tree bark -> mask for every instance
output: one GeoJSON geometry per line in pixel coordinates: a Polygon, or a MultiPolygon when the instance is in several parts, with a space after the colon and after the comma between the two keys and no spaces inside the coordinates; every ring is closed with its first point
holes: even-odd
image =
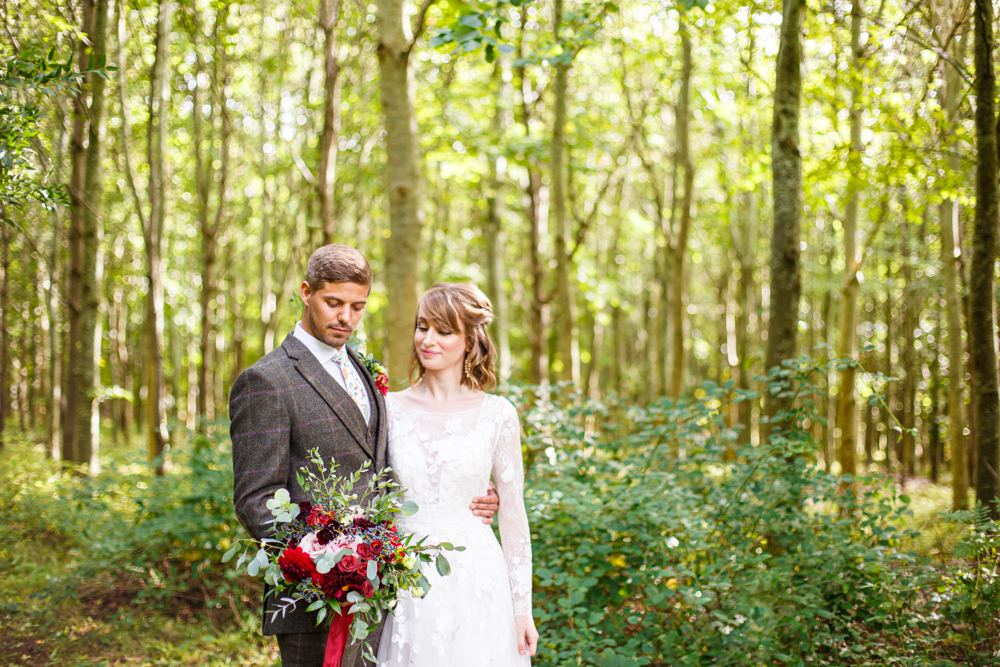
{"type": "Polygon", "coordinates": [[[990,517],[995,520],[1000,519],[1000,508],[995,500],[1000,490],[1000,400],[998,389],[995,322],[994,317],[994,264],[997,257],[998,193],[997,175],[998,169],[996,117],[994,99],[996,88],[993,49],[993,7],[991,3],[977,0],[974,7],[975,119],[977,149],[976,170],[976,204],[970,279],[971,316],[969,326],[972,371],[976,395],[976,446],[977,458],[976,493],[978,501],[988,508],[990,517]]]}
{"type": "Polygon", "coordinates": [[[685,365],[684,338],[684,296],[686,288],[686,278],[685,273],[687,248],[691,222],[694,168],[690,153],[691,77],[693,69],[691,35],[686,24],[686,12],[682,10],[679,14],[678,30],[681,36],[682,62],[681,88],[675,117],[677,148],[675,179],[683,182],[683,189],[680,204],[678,229],[671,236],[674,243],[670,265],[670,301],[667,322],[670,329],[671,353],[669,396],[675,399],[679,398],[683,390],[685,365]]]}
{"type": "MultiPolygon", "coordinates": [[[[88,125],[86,96],[90,89],[86,84],[94,77],[88,76],[83,87],[73,98],[71,145],[71,175],[68,189],[70,212],[68,236],[70,264],[66,277],[67,316],[69,328],[66,387],[66,417],[63,421],[63,456],[65,460],[76,463],[82,462],[81,450],[88,448],[77,441],[89,437],[89,420],[84,433],[79,432],[80,420],[77,415],[86,405],[93,380],[89,377],[90,369],[84,349],[90,345],[83,329],[85,265],[85,213],[87,202],[85,183],[87,150],[84,144],[88,125]]],[[[95,0],[81,0],[81,31],[89,36],[94,32],[95,0]]],[[[78,49],[78,70],[83,71],[88,69],[90,53],[87,43],[81,40],[78,49]]]]}
{"type": "Polygon", "coordinates": [[[320,15],[320,26],[324,35],[324,115],[323,128],[320,140],[320,157],[316,183],[320,204],[320,216],[323,233],[323,245],[333,243],[337,225],[334,214],[334,187],[338,144],[340,127],[340,88],[339,81],[340,65],[337,58],[336,26],[339,20],[340,8],[340,0],[321,0],[320,15]]]}
{"type": "Polygon", "coordinates": [[[162,356],[164,331],[162,245],[163,232],[166,214],[166,180],[165,167],[167,127],[169,118],[170,92],[169,46],[172,20],[172,3],[168,0],[159,0],[155,57],[150,78],[151,86],[148,109],[149,118],[147,138],[147,150],[149,165],[149,214],[144,231],[148,291],[146,297],[145,327],[146,331],[146,348],[147,420],[148,436],[147,453],[149,461],[155,464],[157,475],[162,476],[165,470],[164,461],[168,445],[168,439],[164,401],[164,377],[162,356]]]}
{"type": "Polygon", "coordinates": [[[914,332],[918,321],[916,293],[913,277],[912,259],[909,240],[908,207],[905,198],[905,193],[900,191],[902,208],[900,226],[900,251],[903,278],[905,283],[903,305],[903,354],[902,363],[905,373],[902,388],[902,427],[897,458],[900,464],[900,482],[905,483],[906,478],[914,476],[914,466],[915,440],[913,430],[915,426],[915,403],[917,376],[923,367],[916,360],[914,332]]]}
{"type": "MultiPolygon", "coordinates": [[[[556,63],[553,85],[554,100],[552,137],[550,144],[550,182],[549,217],[554,227],[555,273],[554,295],[556,310],[555,346],[556,358],[549,360],[552,379],[577,383],[579,379],[579,352],[577,339],[575,297],[571,282],[574,278],[569,248],[570,227],[566,207],[566,106],[567,102],[569,63],[556,63]]],[[[555,0],[553,19],[554,40],[559,43],[563,12],[563,0],[555,0]]]]}
{"type": "MultiPolygon", "coordinates": [[[[940,230],[942,241],[942,269],[943,291],[946,311],[948,375],[947,393],[948,435],[951,452],[952,482],[952,505],[954,510],[964,510],[968,508],[969,481],[965,431],[966,413],[964,390],[965,365],[961,318],[963,305],[960,294],[959,279],[961,248],[959,233],[958,203],[950,198],[942,199],[940,207],[940,230]]],[[[949,169],[956,173],[961,169],[960,159],[954,148],[953,125],[962,92],[962,81],[958,71],[951,64],[945,63],[943,101],[944,109],[943,150],[949,154],[948,163],[949,169]]],[[[964,62],[966,38],[957,36],[953,52],[958,62],[964,62]]]]}
{"type": "Polygon", "coordinates": [[[380,87],[386,143],[387,164],[385,173],[389,214],[389,236],[386,249],[386,291],[388,295],[386,322],[388,333],[388,373],[394,388],[406,387],[408,375],[407,369],[412,346],[412,334],[419,279],[419,267],[423,216],[421,208],[421,187],[418,159],[418,138],[410,57],[414,44],[407,3],[403,0],[377,0],[378,55],[380,70],[380,87]]]}
{"type": "MultiPolygon", "coordinates": [[[[783,361],[796,356],[801,281],[800,243],[801,225],[802,160],[799,150],[799,122],[801,99],[801,36],[806,4],[804,0],[784,0],[773,102],[772,145],[772,175],[774,208],[770,271],[770,297],[766,367],[770,369],[781,365],[783,361]]],[[[768,394],[765,404],[766,415],[772,419],[788,405],[788,399],[768,394]]]]}
{"type": "Polygon", "coordinates": [[[3,274],[0,278],[0,448],[4,446],[6,421],[10,410],[10,357],[9,312],[9,234],[6,210],[6,206],[0,202],[0,270],[3,274]]]}
{"type": "MultiPolygon", "coordinates": [[[[853,76],[850,121],[851,144],[848,161],[849,195],[844,218],[844,239],[845,269],[842,292],[837,351],[839,359],[857,360],[857,305],[860,283],[858,272],[860,265],[857,245],[858,229],[858,194],[861,165],[861,153],[864,149],[861,139],[862,121],[861,82],[863,78],[863,52],[860,41],[861,25],[864,12],[862,0],[853,0],[851,16],[851,45],[853,65],[853,76]]],[[[837,424],[840,431],[838,458],[842,474],[855,475],[857,468],[857,410],[856,365],[846,364],[841,371],[837,401],[837,424]]]]}
{"type": "MultiPolygon", "coordinates": [[[[46,435],[52,460],[56,463],[60,463],[62,459],[61,426],[62,382],[62,373],[63,357],[61,345],[59,311],[59,258],[61,254],[60,228],[61,222],[58,208],[54,208],[51,215],[52,229],[47,263],[48,285],[46,292],[46,313],[48,324],[48,384],[46,398],[46,435]]],[[[62,183],[63,159],[66,135],[64,114],[60,108],[57,115],[59,130],[56,147],[55,168],[55,182],[62,183]]]]}
{"type": "MultiPolygon", "coordinates": [[[[940,359],[942,332],[939,310],[935,309],[934,314],[935,323],[934,334],[935,339],[933,344],[929,346],[928,352],[931,356],[929,363],[929,368],[931,377],[928,389],[930,401],[930,411],[926,422],[928,438],[928,451],[926,455],[926,460],[928,464],[930,479],[935,484],[939,482],[941,458],[941,445],[939,420],[940,408],[940,359]]],[[[940,304],[941,299],[937,298],[936,303],[940,304]]]]}
{"type": "MultiPolygon", "coordinates": [[[[495,150],[487,155],[489,175],[487,187],[487,216],[485,232],[486,249],[487,293],[493,305],[494,313],[493,331],[496,338],[499,356],[497,366],[499,383],[505,381],[510,377],[511,365],[507,305],[504,285],[505,261],[503,226],[503,202],[502,189],[506,174],[505,168],[506,162],[495,150]]],[[[506,128],[506,112],[504,101],[507,97],[503,73],[503,57],[498,55],[495,60],[492,81],[495,95],[494,114],[491,123],[491,133],[497,146],[501,145],[506,128]]]]}

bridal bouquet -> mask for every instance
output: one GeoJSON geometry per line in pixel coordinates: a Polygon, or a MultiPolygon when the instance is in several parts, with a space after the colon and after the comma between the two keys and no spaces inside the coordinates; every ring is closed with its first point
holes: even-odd
{"type": "MultiPolygon", "coordinates": [[[[259,547],[253,539],[240,540],[223,555],[226,563],[242,550],[235,568],[245,567],[251,576],[263,578],[279,602],[273,617],[305,604],[306,611],[317,612],[317,625],[331,615],[332,620],[323,667],[339,667],[348,639],[361,642],[403,595],[423,598],[431,587],[419,568],[421,563],[434,561],[439,574],[448,575],[451,568],[442,551],[465,549],[446,543],[430,545],[413,535],[400,532],[394,518],[400,513],[410,516],[419,510],[413,501],[402,502],[402,489],[390,480],[386,469],[373,476],[360,498],[352,491],[369,464],[347,477],[336,477],[336,464],[329,470],[316,449],[309,453],[316,472],[304,466],[297,474],[298,485],[314,499],[292,504],[289,491],[280,488],[266,504],[274,517],[275,532],[259,547]]],[[[366,646],[364,656],[374,662],[373,652],[366,646]]]]}

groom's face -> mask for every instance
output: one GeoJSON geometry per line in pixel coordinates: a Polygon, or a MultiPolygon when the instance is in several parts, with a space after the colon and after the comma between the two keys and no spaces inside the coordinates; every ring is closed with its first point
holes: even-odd
{"type": "Polygon", "coordinates": [[[333,347],[340,348],[345,344],[360,323],[365,311],[370,287],[352,282],[324,283],[315,291],[311,290],[307,282],[301,284],[301,296],[305,306],[303,324],[314,337],[333,347]]]}

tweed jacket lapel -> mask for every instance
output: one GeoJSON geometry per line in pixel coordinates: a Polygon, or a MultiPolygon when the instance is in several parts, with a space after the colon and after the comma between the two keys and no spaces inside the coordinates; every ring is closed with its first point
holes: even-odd
{"type": "Polygon", "coordinates": [[[386,466],[386,454],[387,422],[385,399],[367,368],[361,360],[360,355],[348,346],[348,352],[365,383],[373,408],[371,412],[373,420],[377,419],[375,426],[377,430],[373,460],[378,468],[386,466]]]}
{"type": "Polygon", "coordinates": [[[301,341],[289,333],[282,345],[290,359],[294,360],[296,369],[329,406],[366,453],[376,462],[375,454],[366,436],[366,427],[363,415],[354,401],[332,376],[327,372],[316,358],[301,341]]]}

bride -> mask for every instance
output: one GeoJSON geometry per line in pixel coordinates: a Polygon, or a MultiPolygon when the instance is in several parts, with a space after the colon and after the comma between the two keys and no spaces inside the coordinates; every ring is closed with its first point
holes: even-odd
{"type": "Polygon", "coordinates": [[[518,415],[510,401],[482,391],[494,387],[496,349],[486,330],[493,318],[491,303],[481,291],[469,284],[441,283],[424,293],[418,301],[410,374],[417,377],[409,389],[387,395],[389,462],[410,500],[420,507],[416,514],[401,521],[406,531],[429,536],[429,542],[449,542],[466,550],[446,552],[452,573],[443,577],[428,568],[424,572],[432,587],[425,598],[399,600],[383,631],[378,654],[379,667],[471,667],[511,667],[529,664],[538,640],[531,613],[531,544],[523,496],[523,473],[518,415]],[[500,498],[499,519],[502,550],[490,528],[467,511],[472,499],[488,482],[491,472],[500,498]]]}

